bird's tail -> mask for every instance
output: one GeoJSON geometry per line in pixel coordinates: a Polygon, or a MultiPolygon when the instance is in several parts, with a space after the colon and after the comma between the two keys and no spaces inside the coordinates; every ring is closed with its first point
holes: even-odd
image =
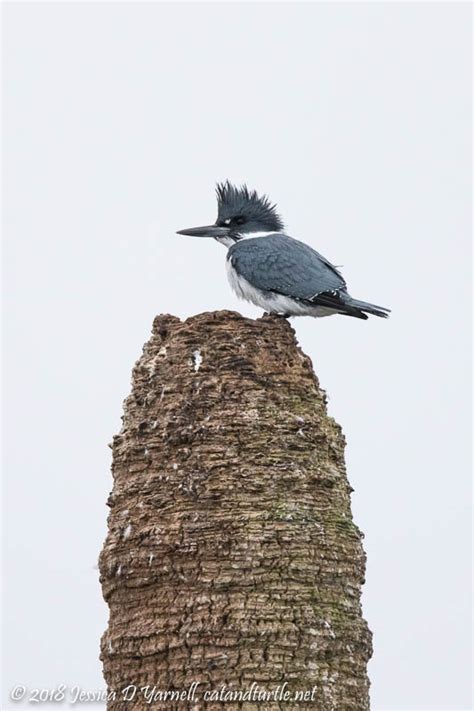
{"type": "Polygon", "coordinates": [[[369,314],[384,318],[388,318],[391,310],[387,308],[375,305],[370,303],[355,299],[351,298],[348,304],[353,308],[357,309],[362,312],[361,317],[365,317],[362,314],[366,313],[369,314]]]}

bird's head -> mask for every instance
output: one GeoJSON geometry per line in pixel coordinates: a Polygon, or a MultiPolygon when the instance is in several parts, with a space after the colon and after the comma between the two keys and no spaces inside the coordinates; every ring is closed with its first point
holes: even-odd
{"type": "Polygon", "coordinates": [[[254,191],[250,191],[247,186],[237,187],[227,181],[217,185],[216,191],[218,203],[218,216],[214,225],[180,230],[178,234],[203,237],[211,237],[228,246],[245,237],[259,236],[263,233],[277,232],[283,229],[283,223],[276,210],[276,205],[272,204],[266,195],[260,196],[254,191]]]}

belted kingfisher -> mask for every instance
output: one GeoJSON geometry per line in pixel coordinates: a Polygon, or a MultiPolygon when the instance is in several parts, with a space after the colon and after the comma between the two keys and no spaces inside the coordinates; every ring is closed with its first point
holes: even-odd
{"type": "Polygon", "coordinates": [[[275,205],[265,195],[260,196],[245,185],[239,188],[227,181],[217,185],[218,215],[214,225],[180,230],[177,234],[212,238],[228,247],[227,268],[230,284],[237,296],[263,308],[268,312],[288,317],[303,315],[318,317],[340,314],[367,320],[369,314],[386,318],[391,310],[352,298],[347,292],[346,283],[338,269],[325,258],[309,246],[287,235],[275,205]]]}

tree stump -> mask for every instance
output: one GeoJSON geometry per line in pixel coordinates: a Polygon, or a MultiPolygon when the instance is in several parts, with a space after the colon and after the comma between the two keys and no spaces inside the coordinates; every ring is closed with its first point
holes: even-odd
{"type": "Polygon", "coordinates": [[[360,532],[352,519],[344,459],[344,437],[338,424],[327,415],[325,394],[320,388],[310,360],[298,347],[293,329],[285,318],[268,316],[253,321],[231,311],[199,314],[183,322],[171,315],[156,316],[151,337],[133,371],[132,393],[124,403],[123,428],[113,440],[113,490],[109,499],[108,533],[100,558],[101,584],[111,615],[100,649],[109,694],[108,711],[139,709],[315,709],[323,711],[369,710],[367,663],[371,655],[371,635],[361,613],[360,596],[366,567],[360,532]]]}

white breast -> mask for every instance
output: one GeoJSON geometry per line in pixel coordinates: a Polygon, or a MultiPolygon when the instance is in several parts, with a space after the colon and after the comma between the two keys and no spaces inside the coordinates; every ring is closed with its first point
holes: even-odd
{"type": "Polygon", "coordinates": [[[250,302],[265,309],[267,309],[268,298],[264,292],[254,287],[243,277],[239,275],[233,266],[231,258],[226,260],[227,276],[232,289],[239,298],[250,302]]]}

